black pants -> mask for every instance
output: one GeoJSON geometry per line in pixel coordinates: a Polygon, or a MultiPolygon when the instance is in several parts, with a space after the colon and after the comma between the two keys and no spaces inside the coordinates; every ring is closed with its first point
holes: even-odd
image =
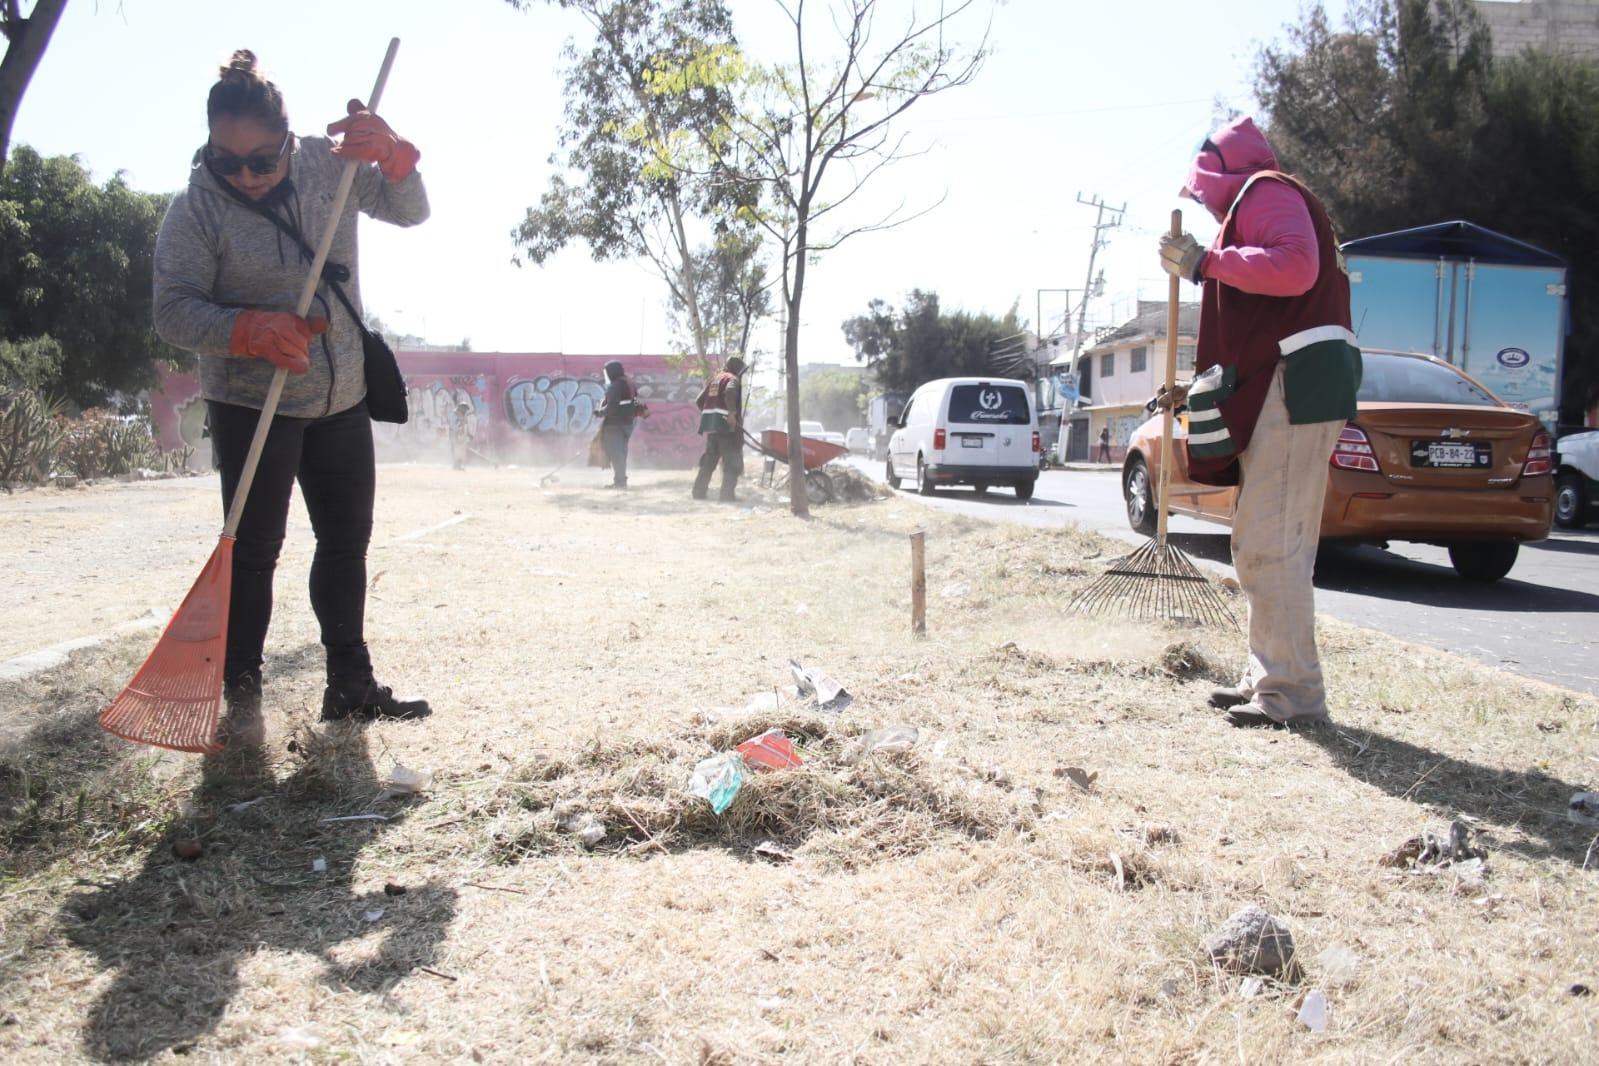
{"type": "Polygon", "coordinates": [[[720,461],[722,469],[720,498],[727,501],[735,498],[736,483],[743,471],[743,443],[740,435],[737,431],[706,432],[705,450],[699,461],[697,476],[693,488],[693,496],[698,499],[706,498],[713,473],[720,461]]]}
{"type": "Polygon", "coordinates": [[[634,427],[630,421],[602,425],[601,430],[602,445],[610,461],[613,472],[613,483],[621,488],[627,486],[627,467],[630,438],[634,427]]]}
{"type": "MultiPolygon", "coordinates": [[[[275,417],[241,519],[235,546],[224,676],[229,682],[261,667],[273,600],[273,576],[285,534],[293,484],[297,480],[317,540],[309,581],[311,603],[321,629],[329,680],[356,681],[371,678],[371,664],[364,638],[366,555],[372,528],[375,468],[371,421],[364,402],[344,412],[318,419],[275,417]]],[[[208,401],[209,426],[220,466],[224,512],[230,504],[260,414],[256,409],[208,401]]]]}

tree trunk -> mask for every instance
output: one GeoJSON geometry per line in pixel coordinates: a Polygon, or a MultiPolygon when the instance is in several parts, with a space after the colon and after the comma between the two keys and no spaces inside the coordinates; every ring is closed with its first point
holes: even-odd
{"type": "MultiPolygon", "coordinates": [[[[698,280],[695,273],[692,250],[689,245],[681,202],[674,192],[669,198],[674,243],[676,244],[680,269],[679,277],[696,349],[695,356],[701,367],[708,376],[714,374],[720,366],[720,360],[710,358],[707,351],[708,343],[699,302],[698,280]]],[[[728,353],[717,353],[724,357],[728,353]]]]}
{"type": "Polygon", "coordinates": [[[809,512],[800,423],[800,398],[798,356],[801,300],[804,281],[806,249],[806,227],[802,205],[795,245],[795,264],[792,291],[787,301],[787,318],[785,334],[785,349],[787,425],[789,452],[791,512],[795,517],[808,518],[809,512]]]}
{"type": "Polygon", "coordinates": [[[37,0],[29,17],[11,23],[7,29],[9,41],[4,57],[0,61],[0,171],[5,167],[13,125],[24,93],[45,52],[48,43],[66,4],[66,0],[37,0]]]}

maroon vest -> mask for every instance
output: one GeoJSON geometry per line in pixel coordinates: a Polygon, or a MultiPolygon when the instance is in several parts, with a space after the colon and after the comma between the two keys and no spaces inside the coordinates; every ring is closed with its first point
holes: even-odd
{"type": "MultiPolygon", "coordinates": [[[[1189,454],[1189,477],[1200,484],[1223,486],[1238,484],[1237,455],[1248,446],[1282,353],[1278,345],[1283,339],[1322,325],[1349,328],[1351,322],[1349,281],[1333,226],[1320,200],[1297,178],[1271,170],[1254,175],[1250,182],[1276,179],[1300,191],[1310,212],[1318,248],[1319,268],[1316,282],[1309,292],[1295,297],[1276,297],[1248,293],[1210,278],[1204,281],[1195,376],[1217,365],[1231,369],[1235,391],[1217,405],[1236,448],[1231,456],[1203,458],[1189,454]]],[[[1249,188],[1247,184],[1223,222],[1218,247],[1237,244],[1237,212],[1249,188]]]]}
{"type": "Polygon", "coordinates": [[[703,401],[700,405],[701,410],[718,410],[727,411],[727,394],[736,383],[738,379],[736,375],[724,370],[714,379],[706,385],[703,395],[703,401]]]}

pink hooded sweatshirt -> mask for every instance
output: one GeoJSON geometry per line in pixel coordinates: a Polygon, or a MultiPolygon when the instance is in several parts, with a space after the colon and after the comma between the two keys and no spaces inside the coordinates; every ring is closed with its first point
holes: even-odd
{"type": "MultiPolygon", "coordinates": [[[[1301,296],[1313,287],[1319,274],[1319,252],[1310,212],[1299,191],[1281,181],[1265,180],[1254,183],[1236,210],[1236,245],[1222,246],[1219,234],[1203,261],[1202,275],[1249,293],[1277,297],[1301,296]]],[[[1267,141],[1248,117],[1239,118],[1211,136],[1196,158],[1183,189],[1219,222],[1225,220],[1252,173],[1277,169],[1277,160],[1267,141]]]]}

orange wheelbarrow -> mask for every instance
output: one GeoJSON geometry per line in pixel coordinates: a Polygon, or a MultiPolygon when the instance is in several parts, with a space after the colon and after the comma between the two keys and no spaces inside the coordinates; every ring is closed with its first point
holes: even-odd
{"type": "MultiPolygon", "coordinates": [[[[819,471],[828,463],[849,453],[847,447],[812,438],[802,436],[801,441],[804,480],[811,493],[822,502],[832,502],[835,494],[830,480],[819,471]]],[[[789,465],[789,442],[787,433],[776,429],[765,429],[757,440],[746,432],[745,436],[765,459],[760,483],[763,487],[774,484],[776,464],[789,465]]]]}

